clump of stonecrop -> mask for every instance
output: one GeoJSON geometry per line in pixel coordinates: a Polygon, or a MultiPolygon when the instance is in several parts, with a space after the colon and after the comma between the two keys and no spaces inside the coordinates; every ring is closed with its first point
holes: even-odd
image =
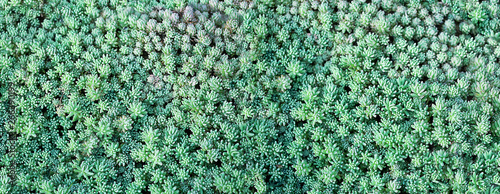
{"type": "Polygon", "coordinates": [[[223,0],[47,0],[0,0],[0,193],[331,193],[500,193],[500,22],[498,1],[406,0],[223,0]]]}

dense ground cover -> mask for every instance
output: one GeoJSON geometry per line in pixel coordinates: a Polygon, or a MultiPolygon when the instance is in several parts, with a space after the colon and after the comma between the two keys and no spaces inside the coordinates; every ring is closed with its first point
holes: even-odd
{"type": "Polygon", "coordinates": [[[0,193],[345,193],[443,193],[500,193],[500,64],[500,25],[498,0],[491,1],[345,0],[152,0],[0,0],[0,193]]]}

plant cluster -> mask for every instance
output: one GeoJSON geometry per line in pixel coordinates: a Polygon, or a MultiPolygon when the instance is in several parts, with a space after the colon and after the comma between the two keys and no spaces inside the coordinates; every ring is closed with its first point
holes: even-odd
{"type": "Polygon", "coordinates": [[[483,1],[471,0],[353,0],[46,0],[0,0],[0,193],[372,193],[500,193],[500,5],[498,0],[483,1]]]}

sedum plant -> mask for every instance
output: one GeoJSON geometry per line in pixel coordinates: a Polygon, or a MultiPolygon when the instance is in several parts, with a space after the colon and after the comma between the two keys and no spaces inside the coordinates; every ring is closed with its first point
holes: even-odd
{"type": "Polygon", "coordinates": [[[0,0],[0,193],[496,193],[500,192],[500,43],[499,1],[487,1],[443,0],[353,0],[129,0],[0,0]]]}

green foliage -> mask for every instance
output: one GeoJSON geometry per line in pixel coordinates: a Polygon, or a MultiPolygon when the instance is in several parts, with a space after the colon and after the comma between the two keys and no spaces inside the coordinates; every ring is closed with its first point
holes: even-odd
{"type": "Polygon", "coordinates": [[[0,193],[500,193],[500,43],[499,5],[497,1],[463,1],[321,0],[137,0],[133,1],[111,0],[70,1],[66,0],[0,0],[0,193]]]}

